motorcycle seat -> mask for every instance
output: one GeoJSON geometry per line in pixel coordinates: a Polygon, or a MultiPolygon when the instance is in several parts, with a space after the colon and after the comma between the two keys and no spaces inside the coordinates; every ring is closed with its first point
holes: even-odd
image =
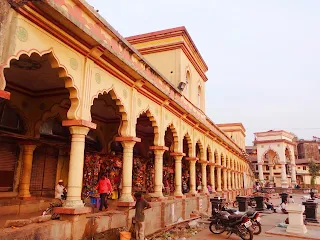
{"type": "Polygon", "coordinates": [[[230,215],[228,218],[229,220],[233,222],[238,220],[242,218],[244,216],[242,215],[230,215]]]}

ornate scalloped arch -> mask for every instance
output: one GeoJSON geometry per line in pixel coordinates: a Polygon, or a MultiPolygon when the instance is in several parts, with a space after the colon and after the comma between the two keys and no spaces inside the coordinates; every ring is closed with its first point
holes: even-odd
{"type": "Polygon", "coordinates": [[[127,136],[128,134],[128,126],[129,124],[128,115],[123,103],[122,102],[120,97],[117,97],[120,95],[116,93],[116,91],[113,84],[112,86],[111,84],[110,88],[106,89],[103,89],[99,91],[94,95],[93,94],[92,100],[90,104],[90,109],[93,104],[95,99],[99,97],[100,95],[109,94],[114,102],[115,100],[116,106],[118,106],[119,112],[121,115],[121,119],[119,128],[118,133],[121,136],[127,136]]]}
{"type": "Polygon", "coordinates": [[[32,54],[37,54],[40,56],[42,56],[49,53],[48,58],[50,64],[53,69],[58,69],[58,75],[60,79],[64,81],[65,87],[69,92],[69,96],[71,103],[71,105],[67,114],[67,119],[78,119],[77,112],[79,106],[79,102],[80,102],[78,93],[79,91],[75,85],[73,77],[69,74],[67,68],[59,62],[59,59],[54,52],[52,48],[41,52],[36,49],[32,49],[28,51],[20,51],[15,55],[12,56],[7,59],[6,63],[0,65],[0,90],[4,90],[6,86],[6,82],[4,74],[4,69],[9,68],[12,60],[18,60],[22,55],[26,55],[30,58],[32,54]]]}
{"type": "Polygon", "coordinates": [[[200,160],[204,160],[205,159],[204,148],[202,143],[200,139],[196,141],[196,144],[198,144],[200,151],[200,160]]]}
{"type": "Polygon", "coordinates": [[[219,160],[219,155],[217,149],[214,151],[214,163],[218,165],[221,165],[220,158],[219,160]]]}
{"type": "Polygon", "coordinates": [[[274,160],[274,164],[280,163],[276,161],[280,161],[280,158],[278,152],[271,148],[269,148],[269,149],[265,151],[261,157],[260,161],[257,162],[264,163],[265,159],[265,155],[270,151],[274,152],[277,159],[274,160]]]}
{"type": "Polygon", "coordinates": [[[152,114],[150,109],[149,104],[145,109],[141,110],[136,116],[134,124],[136,125],[137,124],[137,120],[140,116],[141,114],[145,113],[150,121],[151,121],[153,129],[154,129],[154,145],[158,146],[160,144],[159,139],[159,128],[156,120],[154,116],[156,115],[152,114]]]}
{"type": "Polygon", "coordinates": [[[206,160],[210,162],[214,162],[213,157],[213,155],[210,145],[207,145],[207,149],[206,149],[208,153],[208,158],[206,155],[206,160]]]}
{"type": "Polygon", "coordinates": [[[220,164],[221,166],[225,166],[226,168],[226,163],[225,156],[223,152],[221,152],[220,155],[220,164]]]}
{"type": "Polygon", "coordinates": [[[184,135],[183,139],[186,138],[188,146],[189,154],[188,152],[190,158],[191,156],[192,158],[192,146],[193,148],[192,144],[193,146],[191,138],[188,132],[184,135]]]}
{"type": "Polygon", "coordinates": [[[174,125],[173,122],[169,123],[164,129],[165,129],[164,132],[166,132],[167,128],[171,128],[170,129],[173,135],[174,139],[174,151],[177,152],[179,151],[179,138],[178,134],[177,129],[174,125]]]}

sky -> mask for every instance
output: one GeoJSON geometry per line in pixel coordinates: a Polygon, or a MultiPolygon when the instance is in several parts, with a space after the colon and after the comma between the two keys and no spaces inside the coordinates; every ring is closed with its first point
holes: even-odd
{"type": "Polygon", "coordinates": [[[313,135],[320,137],[320,114],[318,93],[320,85],[320,0],[314,0],[183,0],[165,0],[157,1],[137,0],[133,1],[125,0],[112,1],[94,0],[87,0],[123,37],[181,26],[185,26],[209,68],[207,75],[209,79],[206,83],[206,113],[215,123],[242,122],[246,130],[246,144],[251,146],[254,139],[254,132],[282,129],[293,133],[303,139],[311,139],[313,135]]]}

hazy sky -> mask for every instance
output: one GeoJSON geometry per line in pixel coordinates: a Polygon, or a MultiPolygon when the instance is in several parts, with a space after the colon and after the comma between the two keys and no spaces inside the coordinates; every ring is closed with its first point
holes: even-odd
{"type": "Polygon", "coordinates": [[[313,136],[320,136],[320,122],[319,99],[318,95],[320,84],[320,0],[183,0],[165,0],[157,1],[137,0],[133,1],[125,0],[112,1],[94,0],[87,1],[95,7],[104,18],[124,37],[154,31],[181,26],[185,26],[193,39],[209,68],[207,75],[209,79],[206,85],[206,113],[215,123],[236,122],[242,122],[247,130],[247,144],[251,144],[254,132],[274,129],[282,129],[295,133],[299,138],[309,139],[313,136]]]}

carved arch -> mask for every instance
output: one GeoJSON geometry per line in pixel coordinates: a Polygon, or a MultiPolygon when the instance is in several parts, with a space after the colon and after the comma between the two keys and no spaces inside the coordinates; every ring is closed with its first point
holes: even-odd
{"type": "Polygon", "coordinates": [[[69,91],[69,97],[71,105],[67,113],[67,119],[80,119],[76,114],[79,107],[79,103],[80,101],[78,93],[79,91],[76,86],[73,78],[68,72],[67,68],[59,62],[59,60],[56,56],[52,48],[49,49],[41,52],[36,49],[32,49],[28,51],[23,51],[25,50],[20,51],[16,54],[7,59],[6,63],[0,66],[0,90],[4,90],[6,86],[6,82],[4,74],[4,70],[7,68],[10,68],[11,62],[13,60],[18,60],[24,55],[31,57],[32,54],[36,54],[41,57],[48,54],[48,60],[52,68],[58,70],[58,77],[64,81],[65,88],[69,91]]]}
{"type": "Polygon", "coordinates": [[[140,111],[135,120],[135,124],[137,124],[137,120],[142,114],[146,114],[146,115],[150,121],[151,121],[154,133],[154,145],[157,146],[160,144],[159,137],[159,128],[156,120],[154,116],[151,112],[149,106],[145,109],[140,111]]]}
{"type": "MultiPolygon", "coordinates": [[[[174,152],[179,152],[179,139],[177,131],[173,123],[169,123],[165,128],[165,132],[167,132],[166,131],[169,127],[173,135],[174,141],[174,152]]],[[[165,136],[165,135],[164,133],[164,138],[165,136]]],[[[189,150],[190,152],[190,149],[189,150]]]]}
{"type": "Polygon", "coordinates": [[[92,100],[90,104],[90,108],[93,104],[95,99],[96,99],[101,95],[110,94],[111,98],[115,101],[116,105],[117,107],[118,105],[119,112],[121,116],[120,127],[119,125],[118,134],[121,136],[128,136],[128,126],[129,124],[128,115],[123,103],[116,93],[114,86],[112,85],[110,88],[101,90],[96,93],[92,98],[92,100]]]}
{"type": "MultiPolygon", "coordinates": [[[[186,138],[188,146],[188,151],[189,151],[188,153],[189,157],[192,157],[192,150],[193,146],[191,138],[189,134],[190,133],[186,133],[183,138],[183,141],[185,137],[186,138]]],[[[183,142],[182,143],[183,145],[183,142]]]]}
{"type": "Polygon", "coordinates": [[[214,162],[213,155],[210,145],[207,146],[207,152],[206,150],[207,154],[206,159],[208,162],[214,162]]]}

